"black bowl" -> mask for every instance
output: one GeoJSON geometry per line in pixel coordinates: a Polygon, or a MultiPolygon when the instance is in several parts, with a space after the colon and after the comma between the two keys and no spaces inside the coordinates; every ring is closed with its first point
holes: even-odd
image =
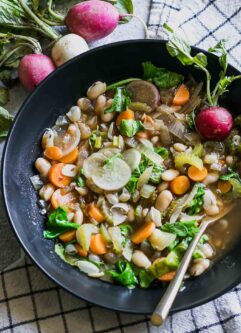
{"type": "MultiPolygon", "coordinates": [[[[187,75],[191,73],[198,79],[204,79],[201,72],[191,67],[184,67],[176,60],[170,57],[166,50],[165,42],[150,40],[137,40],[108,45],[90,51],[74,59],[51,74],[43,83],[39,85],[26,101],[17,116],[8,138],[5,148],[2,166],[2,187],[6,209],[13,228],[22,246],[35,263],[51,278],[61,286],[75,295],[85,300],[110,309],[141,314],[148,314],[152,312],[165,289],[161,287],[157,288],[129,290],[121,286],[114,285],[95,279],[91,279],[74,268],[61,261],[53,251],[53,242],[44,239],[42,235],[44,219],[40,214],[36,202],[37,196],[29,181],[29,177],[36,173],[33,167],[34,162],[41,152],[40,141],[45,128],[51,126],[59,115],[65,114],[70,106],[74,105],[77,99],[86,93],[87,88],[96,80],[101,80],[110,83],[129,77],[141,77],[142,73],[141,62],[146,61],[151,61],[155,64],[187,75]]],[[[196,306],[208,301],[222,294],[238,283],[241,279],[241,269],[240,242],[222,259],[213,266],[208,272],[197,278],[186,282],[186,289],[178,295],[173,307],[174,311],[182,310],[196,306]]],[[[231,86],[229,94],[225,100],[227,104],[232,105],[233,112],[238,112],[241,107],[241,100],[238,95],[241,90],[241,82],[237,81],[231,86]]],[[[207,53],[210,71],[214,79],[218,78],[219,68],[218,59],[214,56],[207,53]]],[[[231,65],[228,70],[230,74],[239,74],[231,65]]],[[[193,49],[194,54],[200,50],[193,49]]]]}

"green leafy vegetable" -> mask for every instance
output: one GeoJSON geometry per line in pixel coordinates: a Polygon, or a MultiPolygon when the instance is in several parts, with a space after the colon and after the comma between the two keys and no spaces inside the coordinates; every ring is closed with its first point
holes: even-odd
{"type": "MultiPolygon", "coordinates": [[[[132,0],[110,0],[107,2],[109,2],[115,6],[121,15],[122,14],[133,14],[134,9],[133,5],[132,0]]],[[[128,23],[131,19],[133,17],[124,16],[120,18],[119,24],[123,24],[128,23]]]]}
{"type": "Polygon", "coordinates": [[[125,110],[126,110],[131,103],[131,100],[129,95],[126,89],[122,87],[117,87],[116,90],[113,100],[112,106],[104,111],[106,112],[104,113],[121,112],[125,110]]]}
{"type": "Polygon", "coordinates": [[[116,264],[116,269],[107,271],[113,278],[116,282],[120,284],[129,288],[133,288],[138,284],[138,280],[136,275],[129,262],[122,260],[118,260],[118,261],[116,264]]]}
{"type": "Polygon", "coordinates": [[[164,68],[157,67],[155,66],[150,62],[144,62],[142,64],[144,72],[143,77],[146,80],[148,80],[152,82],[160,89],[168,89],[176,86],[181,83],[184,79],[183,75],[172,72],[164,68]]]}
{"type": "Polygon", "coordinates": [[[240,181],[236,179],[230,178],[229,181],[232,186],[232,192],[227,194],[233,199],[241,198],[241,185],[240,181]]]}
{"type": "Polygon", "coordinates": [[[6,137],[11,126],[14,118],[7,110],[0,106],[0,137],[6,137]]]}
{"type": "Polygon", "coordinates": [[[194,122],[195,117],[195,113],[193,112],[192,112],[188,114],[187,113],[186,118],[187,124],[190,129],[190,130],[195,131],[195,120],[194,122]]]}
{"type": "Polygon", "coordinates": [[[121,134],[125,136],[132,137],[137,133],[143,129],[144,127],[141,121],[139,120],[133,120],[129,119],[131,120],[122,120],[120,125],[119,128],[121,134]]]}
{"type": "Polygon", "coordinates": [[[167,223],[162,226],[161,229],[163,231],[175,234],[180,237],[182,238],[193,237],[198,233],[199,229],[197,225],[197,221],[193,220],[189,221],[184,221],[172,223],[167,223]]]}
{"type": "Polygon", "coordinates": [[[162,173],[166,170],[165,169],[163,166],[159,166],[155,165],[154,164],[153,169],[149,180],[153,183],[158,184],[160,183],[162,173]]]}
{"type": "Polygon", "coordinates": [[[166,46],[169,53],[172,57],[176,57],[184,66],[193,65],[204,72],[206,76],[206,94],[208,102],[211,106],[213,105],[217,105],[220,96],[227,91],[227,86],[235,80],[241,78],[241,75],[235,76],[225,76],[226,74],[228,64],[227,61],[227,52],[225,48],[224,41],[222,40],[218,43],[214,47],[209,49],[209,53],[210,52],[216,53],[219,57],[220,66],[221,66],[220,78],[212,92],[210,88],[211,76],[207,68],[206,68],[208,63],[206,55],[202,53],[198,53],[194,56],[191,55],[191,48],[188,42],[176,34],[168,25],[164,24],[164,28],[170,32],[171,37],[166,46]]]}
{"type": "Polygon", "coordinates": [[[169,154],[169,152],[166,148],[162,147],[155,147],[154,150],[157,154],[161,156],[164,160],[168,158],[169,154]]]}
{"type": "Polygon", "coordinates": [[[204,203],[204,195],[205,193],[204,188],[203,186],[199,186],[197,190],[197,192],[193,199],[189,204],[189,206],[186,211],[188,215],[195,215],[199,213],[200,213],[201,210],[204,203]]]}
{"type": "Polygon", "coordinates": [[[44,231],[44,237],[49,239],[57,237],[63,233],[69,230],[76,229],[80,226],[79,225],[75,223],[69,222],[67,217],[67,213],[63,208],[59,207],[55,210],[50,214],[49,213],[48,219],[46,224],[47,230],[44,231]]]}
{"type": "Polygon", "coordinates": [[[90,145],[92,149],[100,149],[102,146],[102,136],[104,136],[105,132],[100,132],[99,128],[97,126],[97,129],[92,131],[91,134],[90,138],[89,139],[89,145],[90,145]]]}
{"type": "Polygon", "coordinates": [[[7,104],[9,100],[9,94],[7,89],[3,87],[0,87],[0,104],[3,105],[7,104]]]}
{"type": "Polygon", "coordinates": [[[113,90],[117,88],[118,87],[122,87],[131,82],[138,80],[140,80],[140,78],[127,78],[129,79],[125,79],[114,83],[107,86],[106,91],[113,90]]]}
{"type": "Polygon", "coordinates": [[[132,233],[133,229],[131,225],[127,224],[122,224],[121,226],[120,224],[120,228],[122,237],[122,246],[124,247],[130,234],[132,233]]]}
{"type": "Polygon", "coordinates": [[[151,284],[155,278],[152,273],[144,269],[140,269],[139,274],[138,272],[138,277],[139,283],[142,288],[148,288],[151,284]]]}
{"type": "Polygon", "coordinates": [[[64,246],[60,243],[56,243],[54,249],[55,253],[64,261],[70,265],[73,266],[75,266],[77,261],[78,261],[78,258],[72,257],[74,256],[67,255],[65,252],[64,246]]]}
{"type": "Polygon", "coordinates": [[[225,175],[220,175],[219,179],[225,181],[229,181],[231,179],[237,179],[241,184],[241,180],[239,174],[231,169],[232,168],[228,168],[228,173],[224,174],[225,175]]]}
{"type": "Polygon", "coordinates": [[[81,176],[77,176],[75,177],[74,177],[73,181],[75,182],[78,187],[84,187],[85,185],[85,181],[81,176]]]}

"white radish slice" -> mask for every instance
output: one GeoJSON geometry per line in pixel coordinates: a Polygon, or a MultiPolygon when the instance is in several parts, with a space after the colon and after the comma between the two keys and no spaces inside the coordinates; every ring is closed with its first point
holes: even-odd
{"type": "Polygon", "coordinates": [[[72,164],[66,164],[62,169],[61,173],[65,176],[71,177],[75,177],[78,173],[79,168],[76,165],[72,164]]]}
{"type": "Polygon", "coordinates": [[[115,191],[119,190],[125,186],[127,184],[131,177],[131,170],[127,163],[124,160],[117,158],[115,159],[114,159],[110,166],[106,165],[103,166],[95,169],[91,177],[96,186],[106,191],[115,191]]]}
{"type": "Polygon", "coordinates": [[[106,158],[103,154],[99,153],[94,153],[86,159],[84,160],[83,165],[83,172],[85,176],[86,177],[91,179],[91,178],[93,174],[97,169],[102,168],[103,164],[103,163],[106,158]]]}
{"type": "Polygon", "coordinates": [[[127,150],[123,153],[123,157],[124,159],[131,169],[133,171],[139,166],[141,159],[141,153],[137,150],[133,148],[127,150]]]}
{"type": "Polygon", "coordinates": [[[81,271],[89,275],[97,274],[100,273],[99,268],[94,264],[90,262],[82,260],[77,261],[77,265],[80,270],[81,271]]]}
{"type": "Polygon", "coordinates": [[[105,157],[106,159],[111,157],[121,152],[122,151],[118,148],[103,148],[99,150],[98,153],[102,153],[105,157]]]}

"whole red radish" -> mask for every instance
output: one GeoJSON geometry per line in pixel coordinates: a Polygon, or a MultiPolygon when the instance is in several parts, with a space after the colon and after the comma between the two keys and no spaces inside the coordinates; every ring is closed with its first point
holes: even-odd
{"type": "Polygon", "coordinates": [[[195,123],[196,127],[199,132],[205,139],[210,140],[220,141],[226,139],[229,134],[232,128],[233,122],[232,116],[230,112],[226,109],[222,107],[218,106],[211,106],[203,109],[198,113],[195,119],[195,123]]]}
{"type": "Polygon", "coordinates": [[[107,2],[99,0],[89,0],[78,4],[74,5],[69,11],[66,18],[66,24],[70,31],[81,36],[88,42],[97,40],[107,36],[117,27],[120,17],[120,16],[117,10],[114,6],[107,2]]]}
{"type": "Polygon", "coordinates": [[[28,54],[21,59],[18,70],[19,77],[20,81],[23,85],[28,91],[32,91],[38,84],[46,78],[49,74],[55,70],[55,67],[52,61],[48,56],[41,54],[28,54]]]}

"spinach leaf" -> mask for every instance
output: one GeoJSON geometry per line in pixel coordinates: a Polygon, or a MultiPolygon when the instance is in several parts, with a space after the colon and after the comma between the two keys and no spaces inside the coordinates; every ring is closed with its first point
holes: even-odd
{"type": "Polygon", "coordinates": [[[142,288],[148,288],[151,284],[155,278],[152,273],[144,269],[140,269],[139,274],[138,272],[138,277],[139,283],[142,288]]]}
{"type": "Polygon", "coordinates": [[[133,194],[135,192],[138,180],[141,175],[145,170],[148,166],[148,161],[145,159],[143,159],[137,168],[134,170],[128,183],[126,186],[126,188],[129,192],[129,193],[133,194]]]}
{"type": "Polygon", "coordinates": [[[85,185],[85,181],[81,176],[77,176],[75,177],[74,177],[73,181],[75,182],[78,187],[84,187],[85,185]]]}
{"type": "Polygon", "coordinates": [[[124,247],[130,234],[132,233],[133,229],[131,225],[127,224],[123,224],[121,225],[120,226],[121,233],[122,239],[122,246],[124,247]]]}
{"type": "Polygon", "coordinates": [[[219,179],[225,181],[229,181],[231,179],[237,179],[241,184],[241,180],[239,174],[231,169],[232,168],[228,168],[228,173],[220,176],[219,179]]]}
{"type": "Polygon", "coordinates": [[[55,210],[50,214],[49,213],[48,219],[46,224],[47,230],[44,231],[44,237],[47,238],[54,238],[69,230],[76,229],[80,226],[79,225],[75,223],[69,222],[67,217],[67,213],[63,208],[59,207],[55,210]]]}
{"type": "Polygon", "coordinates": [[[7,110],[2,107],[0,107],[0,137],[6,137],[11,126],[14,118],[7,110]]]}
{"type": "Polygon", "coordinates": [[[142,130],[144,127],[141,121],[139,120],[133,120],[129,119],[131,120],[122,120],[120,125],[119,128],[121,134],[125,136],[132,137],[138,132],[142,130]]]}
{"type": "Polygon", "coordinates": [[[169,152],[166,148],[162,147],[155,147],[154,150],[157,154],[159,154],[164,160],[168,158],[169,154],[169,152]]]}
{"type": "Polygon", "coordinates": [[[190,130],[195,131],[195,119],[194,121],[195,117],[195,113],[193,112],[190,113],[186,115],[186,120],[187,124],[190,129],[190,130]]]}
{"type": "Polygon", "coordinates": [[[125,110],[126,110],[131,103],[131,100],[129,95],[126,89],[122,87],[117,87],[116,90],[113,100],[112,106],[104,111],[106,112],[104,113],[121,112],[125,110]]]}
{"type": "Polygon", "coordinates": [[[144,72],[143,77],[146,80],[148,80],[152,82],[160,89],[168,89],[176,86],[181,83],[184,79],[183,75],[167,70],[167,69],[154,66],[151,62],[144,62],[142,64],[144,72]]]}
{"type": "Polygon", "coordinates": [[[195,220],[191,220],[193,221],[184,221],[172,223],[167,223],[162,226],[161,229],[163,231],[175,234],[180,237],[182,238],[193,237],[198,233],[199,229],[195,220]]]}
{"type": "Polygon", "coordinates": [[[163,166],[160,166],[154,165],[153,168],[150,178],[150,180],[152,183],[159,184],[159,181],[160,183],[162,173],[166,170],[165,169],[163,166]]]}
{"type": "Polygon", "coordinates": [[[186,211],[188,215],[194,215],[200,213],[202,207],[204,203],[204,196],[205,192],[203,186],[199,186],[197,190],[197,192],[193,199],[190,203],[189,206],[186,211]]]}
{"type": "Polygon", "coordinates": [[[113,277],[114,281],[115,281],[120,284],[129,288],[133,288],[138,284],[138,280],[132,267],[129,262],[120,259],[116,264],[116,265],[115,269],[111,270],[108,270],[107,273],[108,273],[113,277]]]}

